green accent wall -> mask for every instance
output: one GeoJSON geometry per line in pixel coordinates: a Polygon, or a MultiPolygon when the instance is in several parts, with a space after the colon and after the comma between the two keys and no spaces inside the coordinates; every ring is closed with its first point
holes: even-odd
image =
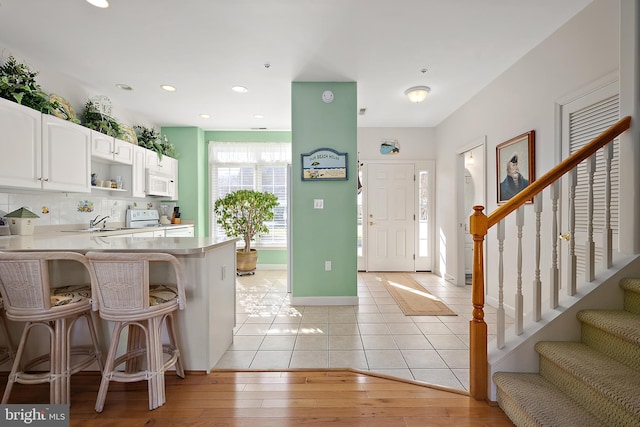
{"type": "Polygon", "coordinates": [[[162,127],[161,131],[176,148],[179,154],[178,159],[179,164],[178,185],[178,197],[177,204],[180,208],[182,218],[195,221],[195,236],[202,237],[208,235],[208,206],[209,202],[208,191],[208,169],[206,145],[204,141],[204,132],[198,127],[162,127]]]}
{"type": "Polygon", "coordinates": [[[290,223],[292,238],[291,256],[292,260],[292,292],[294,297],[322,297],[357,296],[357,254],[356,241],[357,219],[357,84],[353,82],[292,82],[292,216],[290,223]],[[329,148],[348,154],[348,180],[338,181],[301,181],[301,154],[313,151],[319,148],[329,148]],[[326,89],[334,92],[333,103],[323,103],[322,94],[326,89]],[[314,209],[314,199],[324,199],[324,209],[314,209]],[[332,261],[332,271],[325,271],[325,261],[332,261]]]}

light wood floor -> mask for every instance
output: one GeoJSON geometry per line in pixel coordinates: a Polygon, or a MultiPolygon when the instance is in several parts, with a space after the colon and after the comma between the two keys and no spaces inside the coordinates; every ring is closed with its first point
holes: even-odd
{"type": "MultiPolygon", "coordinates": [[[[167,404],[153,411],[148,410],[146,382],[111,384],[103,412],[99,414],[94,411],[99,381],[98,374],[85,372],[74,375],[71,388],[70,426],[110,426],[125,427],[148,426],[232,426],[250,427],[325,426],[363,427],[472,426],[509,426],[513,425],[499,408],[473,399],[465,395],[349,371],[328,371],[262,372],[215,372],[209,375],[189,373],[183,381],[170,372],[166,376],[167,404]]],[[[9,403],[48,403],[48,385],[27,385],[15,384],[9,403]]],[[[1,392],[6,384],[6,373],[0,375],[1,392]]]]}

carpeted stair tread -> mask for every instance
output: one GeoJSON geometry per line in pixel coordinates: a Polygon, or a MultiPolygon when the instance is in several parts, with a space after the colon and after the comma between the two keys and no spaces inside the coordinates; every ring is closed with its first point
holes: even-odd
{"type": "Polygon", "coordinates": [[[579,427],[601,427],[603,424],[540,375],[533,373],[516,373],[498,372],[493,376],[498,392],[498,402],[500,406],[514,423],[518,426],[579,427]]]}
{"type": "Polygon", "coordinates": [[[640,315],[620,310],[583,310],[577,313],[578,320],[584,323],[591,325],[617,337],[636,345],[640,346],[640,315]]]}
{"type": "Polygon", "coordinates": [[[633,313],[640,314],[640,278],[625,278],[620,281],[619,285],[624,291],[624,308],[625,310],[633,313]]]}
{"type": "MultiPolygon", "coordinates": [[[[640,377],[640,372],[603,354],[580,342],[538,342],[534,347],[541,357],[541,372],[545,373],[542,364],[548,361],[570,374],[598,394],[603,396],[614,405],[634,417],[640,422],[640,395],[639,391],[640,377]]],[[[565,390],[570,393],[577,390],[565,390]]],[[[553,378],[546,378],[553,383],[553,378]]],[[[560,383],[555,385],[560,387],[560,383]]]]}
{"type": "Polygon", "coordinates": [[[637,293],[640,293],[640,278],[625,278],[620,281],[619,286],[624,290],[637,293]]]}

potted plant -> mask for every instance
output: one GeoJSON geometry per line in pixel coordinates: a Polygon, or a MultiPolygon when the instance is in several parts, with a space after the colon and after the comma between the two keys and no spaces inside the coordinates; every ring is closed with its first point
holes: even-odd
{"type": "Polygon", "coordinates": [[[58,106],[56,101],[51,102],[48,94],[45,93],[35,79],[38,73],[31,70],[27,65],[17,62],[13,56],[9,56],[5,63],[0,68],[0,97],[4,98],[46,114],[52,114],[58,106]]]}
{"type": "Polygon", "coordinates": [[[152,128],[148,128],[144,126],[137,125],[133,127],[135,128],[138,144],[138,145],[156,152],[161,161],[163,154],[173,158],[177,158],[178,154],[173,144],[169,143],[168,139],[165,134],[162,138],[157,130],[152,128]]]}
{"type": "Polygon", "coordinates": [[[114,118],[100,111],[93,102],[90,100],[85,103],[85,109],[82,116],[82,122],[85,127],[116,138],[120,138],[122,133],[119,122],[114,118]]]}
{"type": "Polygon", "coordinates": [[[265,223],[274,218],[273,208],[279,205],[277,196],[271,193],[252,190],[238,190],[216,200],[214,206],[216,221],[222,228],[228,237],[242,237],[245,246],[237,251],[237,274],[254,274],[257,262],[257,251],[251,248],[251,241],[258,235],[269,231],[265,223]]]}

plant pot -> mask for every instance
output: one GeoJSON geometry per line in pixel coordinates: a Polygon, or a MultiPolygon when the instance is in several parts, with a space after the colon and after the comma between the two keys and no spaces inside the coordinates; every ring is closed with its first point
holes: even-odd
{"type": "Polygon", "coordinates": [[[241,250],[237,250],[237,273],[240,275],[247,274],[251,274],[255,271],[257,263],[258,255],[256,249],[251,249],[250,252],[244,252],[241,250]]]}

